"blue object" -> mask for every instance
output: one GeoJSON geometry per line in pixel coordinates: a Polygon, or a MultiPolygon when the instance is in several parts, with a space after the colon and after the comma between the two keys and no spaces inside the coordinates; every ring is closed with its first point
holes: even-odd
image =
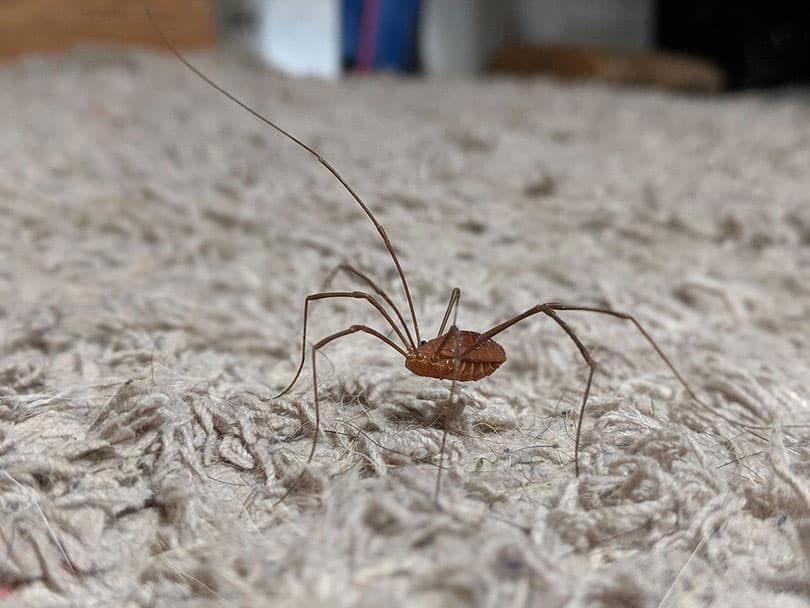
{"type": "Polygon", "coordinates": [[[341,22],[342,30],[341,35],[342,61],[344,66],[349,68],[355,66],[359,41],[360,25],[362,10],[362,0],[343,0],[341,10],[341,22]]]}
{"type": "MultiPolygon", "coordinates": [[[[373,68],[406,71],[413,71],[416,67],[417,32],[419,15],[420,0],[379,0],[373,59],[373,68]]],[[[342,57],[345,68],[356,65],[364,0],[342,0],[342,57]]]]}

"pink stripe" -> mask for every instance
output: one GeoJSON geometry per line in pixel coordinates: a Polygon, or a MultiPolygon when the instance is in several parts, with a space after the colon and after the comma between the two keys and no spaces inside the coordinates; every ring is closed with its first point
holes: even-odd
{"type": "Polygon", "coordinates": [[[379,5],[379,0],[364,0],[362,7],[357,59],[357,70],[366,72],[372,70],[375,51],[377,28],[379,5]]]}

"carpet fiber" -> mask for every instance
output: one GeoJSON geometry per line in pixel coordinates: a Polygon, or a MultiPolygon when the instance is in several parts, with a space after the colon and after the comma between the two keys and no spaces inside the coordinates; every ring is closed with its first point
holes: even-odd
{"type": "MultiPolygon", "coordinates": [[[[462,288],[458,326],[480,332],[542,301],[600,306],[635,314],[695,391],[696,402],[631,323],[591,312],[560,313],[594,356],[598,368],[583,428],[579,478],[574,475],[574,432],[587,367],[572,340],[550,319],[539,314],[498,336],[508,360],[491,378],[458,386],[451,408],[449,382],[412,376],[396,351],[368,335],[356,334],[330,343],[318,358],[321,436],[312,463],[306,464],[314,433],[311,361],[287,396],[272,398],[291,381],[300,360],[304,302],[343,261],[369,273],[409,317],[392,262],[380,238],[355,202],[312,157],[228,102],[167,55],[89,51],[17,62],[0,69],[0,598],[0,606],[764,606],[810,606],[810,198],[810,106],[800,100],[749,96],[704,99],[535,81],[421,81],[382,76],[338,82],[295,81],[217,55],[196,56],[198,67],[321,152],[352,183],[384,224],[408,276],[423,339],[434,338],[453,287],[462,288]],[[433,502],[445,419],[449,427],[438,503],[433,502]]],[[[308,343],[364,322],[398,339],[368,301],[336,299],[311,304],[308,343]]],[[[328,289],[350,291],[369,287],[339,272],[328,289]]]]}

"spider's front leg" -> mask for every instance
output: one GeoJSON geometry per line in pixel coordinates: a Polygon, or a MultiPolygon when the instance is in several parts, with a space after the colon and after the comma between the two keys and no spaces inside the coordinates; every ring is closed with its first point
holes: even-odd
{"type": "MultiPolygon", "coordinates": [[[[278,394],[273,397],[273,399],[279,398],[288,392],[299,378],[302,371],[305,359],[309,306],[312,301],[327,299],[347,298],[356,299],[364,299],[376,309],[393,329],[404,346],[406,350],[410,348],[406,337],[403,333],[396,325],[391,317],[374,297],[367,293],[358,291],[351,292],[323,292],[308,295],[305,300],[304,308],[302,337],[301,356],[299,364],[294,377],[287,387],[278,394]]],[[[386,337],[386,342],[391,344],[400,354],[405,355],[405,350],[394,344],[386,337]]]]}
{"type": "Polygon", "coordinates": [[[338,273],[343,272],[354,278],[359,280],[364,283],[386,302],[396,315],[401,325],[404,329],[408,339],[406,346],[410,345],[410,348],[415,348],[416,344],[405,320],[399,309],[384,290],[374,281],[367,275],[350,264],[343,262],[330,271],[327,275],[322,284],[321,288],[322,292],[327,290],[338,273]]]}
{"type": "Polygon", "coordinates": [[[453,288],[444,316],[436,336],[437,338],[441,336],[452,312],[454,319],[453,324],[455,325],[461,293],[460,288],[453,288]]]}

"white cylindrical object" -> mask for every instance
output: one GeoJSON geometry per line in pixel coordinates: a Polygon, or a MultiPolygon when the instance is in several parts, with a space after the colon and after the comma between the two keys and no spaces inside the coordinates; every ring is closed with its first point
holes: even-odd
{"type": "Polygon", "coordinates": [[[295,76],[312,76],[335,79],[341,73],[340,48],[340,0],[263,0],[257,4],[260,19],[257,35],[257,50],[262,59],[277,68],[295,76]]]}

